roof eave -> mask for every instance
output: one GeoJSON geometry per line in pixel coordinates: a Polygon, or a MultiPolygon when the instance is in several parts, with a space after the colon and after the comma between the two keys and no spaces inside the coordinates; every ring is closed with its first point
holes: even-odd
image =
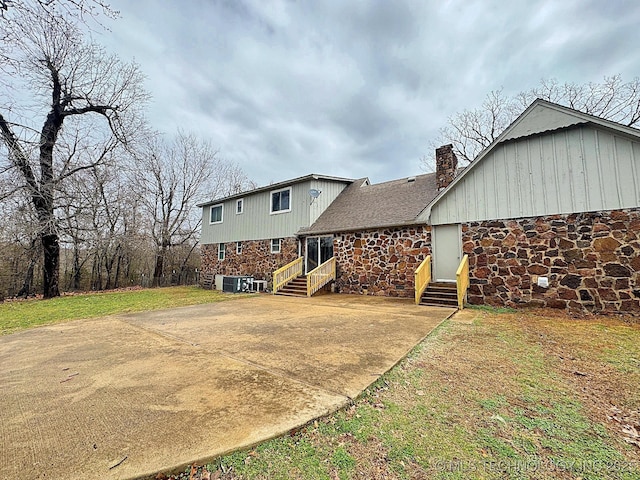
{"type": "Polygon", "coordinates": [[[393,228],[409,226],[424,225],[425,222],[417,219],[404,222],[395,222],[388,224],[384,224],[369,226],[357,226],[345,228],[309,230],[307,231],[303,230],[299,230],[296,234],[297,237],[310,236],[314,236],[327,234],[348,233],[369,230],[376,230],[386,228],[393,228]]]}
{"type": "Polygon", "coordinates": [[[585,113],[551,102],[538,98],[531,103],[492,143],[479,153],[461,173],[427,205],[418,216],[422,221],[428,220],[432,207],[460,182],[468,172],[474,169],[496,146],[504,141],[504,140],[523,119],[538,105],[543,105],[549,108],[568,113],[582,119],[585,123],[589,123],[620,132],[622,132],[640,139],[640,130],[585,113]]]}
{"type": "Polygon", "coordinates": [[[356,180],[354,179],[315,174],[311,174],[291,179],[260,187],[228,196],[200,203],[195,206],[200,207],[205,207],[225,202],[230,200],[242,198],[246,196],[267,191],[273,190],[295,184],[313,180],[326,180],[349,184],[354,182],[356,180]]]}

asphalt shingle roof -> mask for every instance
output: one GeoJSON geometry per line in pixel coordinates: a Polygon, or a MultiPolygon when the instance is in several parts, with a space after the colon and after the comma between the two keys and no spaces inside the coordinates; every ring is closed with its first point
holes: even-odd
{"type": "Polygon", "coordinates": [[[437,196],[436,177],[435,173],[414,176],[414,182],[406,178],[372,185],[368,184],[366,177],[355,181],[342,192],[308,229],[302,229],[299,233],[305,235],[342,232],[414,224],[419,213],[437,196]]]}

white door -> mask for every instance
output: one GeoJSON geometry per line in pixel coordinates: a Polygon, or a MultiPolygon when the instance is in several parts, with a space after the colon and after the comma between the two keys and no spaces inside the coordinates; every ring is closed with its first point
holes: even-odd
{"type": "Polygon", "coordinates": [[[434,271],[433,278],[437,281],[443,281],[445,282],[456,281],[456,272],[461,259],[461,240],[460,225],[455,224],[451,225],[438,225],[433,227],[432,237],[432,245],[433,249],[432,256],[434,264],[434,271]]]}

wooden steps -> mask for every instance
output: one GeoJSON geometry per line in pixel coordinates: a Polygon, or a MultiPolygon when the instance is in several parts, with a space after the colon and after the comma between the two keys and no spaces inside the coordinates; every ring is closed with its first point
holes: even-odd
{"type": "Polygon", "coordinates": [[[212,273],[202,274],[202,287],[205,289],[213,289],[215,276],[212,273]]]}
{"type": "Polygon", "coordinates": [[[304,276],[298,276],[292,280],[288,283],[276,293],[276,295],[293,296],[300,296],[307,297],[307,278],[304,276]]]}
{"type": "Polygon", "coordinates": [[[457,291],[457,287],[456,283],[440,282],[429,283],[427,288],[424,292],[421,298],[420,305],[453,307],[458,308],[457,291]]]}

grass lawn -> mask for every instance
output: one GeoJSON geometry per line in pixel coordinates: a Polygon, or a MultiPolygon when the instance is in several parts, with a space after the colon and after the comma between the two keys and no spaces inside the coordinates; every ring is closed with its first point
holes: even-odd
{"type": "MultiPolygon", "coordinates": [[[[539,479],[640,479],[640,362],[640,324],[616,319],[575,320],[549,311],[521,312],[502,312],[487,310],[466,310],[444,324],[415,350],[412,354],[367,390],[353,405],[285,437],[271,440],[249,451],[239,452],[218,459],[215,463],[194,470],[191,478],[252,479],[539,479]]],[[[178,478],[189,478],[187,472],[178,478]]]]}
{"type": "Polygon", "coordinates": [[[192,286],[187,287],[171,287],[73,295],[47,300],[29,300],[0,303],[0,335],[36,326],[77,319],[95,317],[121,313],[142,311],[216,302],[231,298],[219,292],[192,286]]]}

